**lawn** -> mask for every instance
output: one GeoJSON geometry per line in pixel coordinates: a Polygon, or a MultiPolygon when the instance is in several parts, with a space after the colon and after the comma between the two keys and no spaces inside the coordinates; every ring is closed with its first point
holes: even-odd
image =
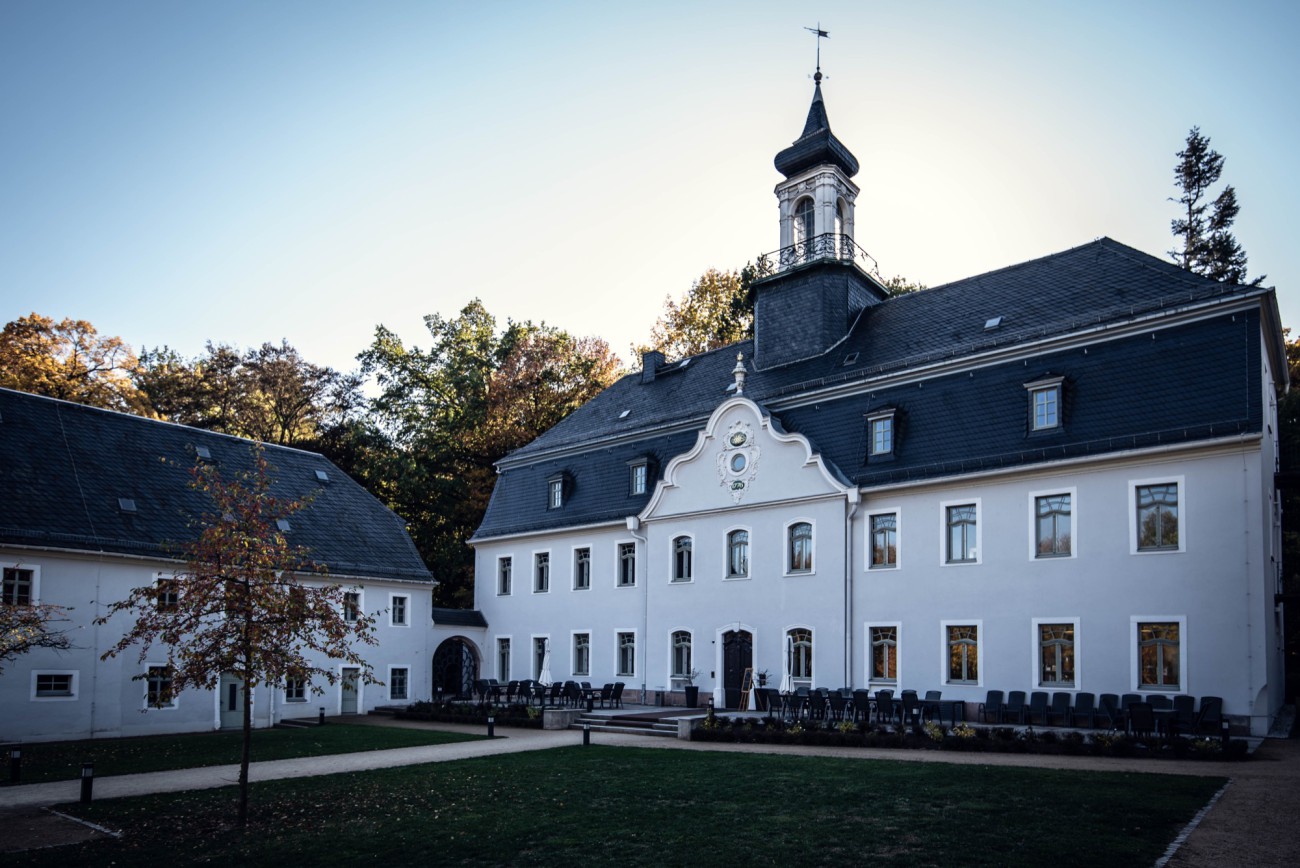
{"type": "MultiPolygon", "coordinates": [[[[82,762],[94,762],[96,776],[103,776],[239,763],[243,732],[208,733],[63,742],[29,743],[22,745],[22,784],[79,778],[82,762]]],[[[325,726],[300,729],[260,729],[253,733],[251,756],[253,762],[474,740],[481,736],[457,733],[361,725],[329,724],[325,726]]]]}
{"type": "Polygon", "coordinates": [[[251,827],[242,836],[228,830],[236,799],[233,788],[103,802],[64,809],[125,833],[122,840],[20,855],[19,865],[146,865],[165,852],[170,866],[203,863],[276,866],[382,864],[544,865],[553,864],[683,865],[688,863],[954,865],[1151,865],[1181,828],[1224,782],[1222,778],[1085,772],[676,750],[576,746],[549,750],[325,777],[259,783],[253,787],[251,827]]]}

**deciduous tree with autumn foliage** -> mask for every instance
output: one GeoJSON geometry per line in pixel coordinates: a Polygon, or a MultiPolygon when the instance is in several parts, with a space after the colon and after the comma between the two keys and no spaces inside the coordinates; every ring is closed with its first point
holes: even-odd
{"type": "Polygon", "coordinates": [[[101,337],[90,322],[68,318],[59,322],[34,312],[6,324],[0,334],[0,386],[94,406],[150,416],[149,400],[132,384],[131,375],[137,364],[135,353],[118,337],[101,337]]]}
{"type": "Polygon", "coordinates": [[[136,650],[142,663],[156,644],[166,652],[170,696],[190,688],[213,690],[225,673],[243,681],[243,747],[240,766],[239,825],[247,821],[252,694],[259,685],[278,686],[297,678],[321,693],[320,681],[336,684],[339,670],[326,661],[342,661],[359,669],[361,680],[374,684],[374,674],[357,649],[375,644],[373,615],[345,610],[347,588],[325,578],[325,567],[312,561],[308,549],[291,544],[277,523],[308,506],[305,501],[277,498],[271,494],[272,471],[260,447],[254,447],[252,468],[226,480],[216,464],[196,463],[191,486],[211,497],[211,508],[195,520],[197,536],[181,545],[183,564],[172,578],[133,589],[127,599],[113,603],[95,623],[105,625],[120,613],[135,617],[132,626],[102,657],[106,658],[136,650]]]}

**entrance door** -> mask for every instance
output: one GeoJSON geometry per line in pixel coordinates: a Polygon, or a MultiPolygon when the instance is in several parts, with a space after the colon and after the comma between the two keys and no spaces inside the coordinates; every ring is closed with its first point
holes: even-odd
{"type": "Polygon", "coordinates": [[[354,714],[358,712],[358,690],[359,670],[355,668],[344,668],[342,672],[342,694],[340,712],[344,714],[354,714]]]}
{"type": "Polygon", "coordinates": [[[219,685],[220,721],[221,728],[242,728],[243,722],[244,696],[243,691],[243,681],[232,674],[222,674],[219,685]]]}
{"type": "Polygon", "coordinates": [[[723,635],[723,683],[726,709],[739,709],[743,675],[746,669],[752,668],[752,634],[747,631],[729,631],[723,635]]]}

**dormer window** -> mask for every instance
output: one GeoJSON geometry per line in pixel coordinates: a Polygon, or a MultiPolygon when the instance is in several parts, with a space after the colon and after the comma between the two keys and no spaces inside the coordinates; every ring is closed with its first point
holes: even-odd
{"type": "Polygon", "coordinates": [[[1041,431],[1061,428],[1061,406],[1063,377],[1051,377],[1024,384],[1029,394],[1029,418],[1031,431],[1041,431]]]}
{"type": "Polygon", "coordinates": [[[869,458],[878,458],[894,455],[895,439],[895,411],[892,407],[871,413],[867,417],[869,458]]]}
{"type": "Polygon", "coordinates": [[[548,479],[548,497],[547,501],[548,509],[559,509],[564,505],[568,487],[567,484],[568,479],[567,474],[562,473],[553,476],[548,479]]]}
{"type": "Polygon", "coordinates": [[[647,493],[651,474],[650,458],[639,458],[628,463],[629,471],[629,496],[643,495],[647,493]]]}

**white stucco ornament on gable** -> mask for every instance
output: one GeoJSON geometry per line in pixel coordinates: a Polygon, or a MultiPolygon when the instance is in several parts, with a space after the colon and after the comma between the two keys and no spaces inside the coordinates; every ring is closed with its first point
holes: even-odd
{"type": "Polygon", "coordinates": [[[817,452],[802,434],[785,432],[777,420],[747,396],[733,396],[723,400],[700,431],[693,448],[670,459],[651,498],[636,520],[641,522],[794,501],[806,501],[829,497],[850,497],[856,502],[857,488],[817,452]]]}
{"type": "Polygon", "coordinates": [[[751,424],[742,420],[736,420],[729,428],[716,459],[718,475],[721,484],[730,490],[733,502],[740,503],[748,487],[756,479],[761,450],[755,439],[751,424]]]}

